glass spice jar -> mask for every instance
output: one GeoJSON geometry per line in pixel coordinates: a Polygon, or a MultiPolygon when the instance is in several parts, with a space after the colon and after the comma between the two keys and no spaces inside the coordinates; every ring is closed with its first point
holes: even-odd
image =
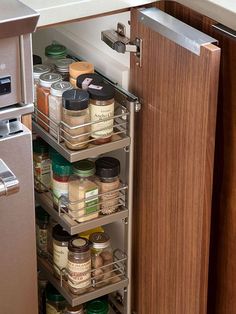
{"type": "Polygon", "coordinates": [[[111,241],[109,235],[106,233],[101,232],[97,232],[90,235],[89,240],[91,242],[92,246],[91,250],[92,262],[92,269],[94,270],[92,273],[93,280],[94,280],[96,284],[100,282],[102,282],[102,284],[106,284],[109,283],[109,278],[112,277],[113,273],[113,264],[112,266],[113,260],[113,253],[111,245],[111,241]]]}
{"type": "Polygon", "coordinates": [[[95,167],[93,162],[89,160],[82,160],[73,164],[73,174],[69,180],[69,186],[68,190],[69,194],[69,212],[71,216],[75,218],[76,221],[80,222],[84,222],[98,217],[99,214],[98,209],[98,187],[94,181],[95,167]]]}
{"type": "Polygon", "coordinates": [[[109,118],[114,116],[114,101],[115,91],[113,87],[107,84],[101,84],[99,85],[93,85],[88,87],[88,91],[90,96],[90,107],[89,105],[90,113],[90,118],[91,122],[98,122],[91,125],[91,137],[94,139],[93,144],[103,144],[111,141],[113,131],[114,119],[110,119],[105,121],[101,121],[109,118]]]}
{"type": "Polygon", "coordinates": [[[73,307],[68,305],[66,308],[66,309],[64,314],[84,314],[83,305],[81,305],[73,307]]]}
{"type": "Polygon", "coordinates": [[[49,190],[51,182],[51,161],[49,157],[49,147],[47,143],[40,138],[38,138],[33,141],[33,154],[34,176],[34,182],[35,190],[38,192],[44,192],[49,190]]]}
{"type": "Polygon", "coordinates": [[[81,75],[77,77],[77,83],[76,83],[78,88],[83,90],[87,90],[90,85],[98,85],[104,83],[104,81],[102,77],[95,73],[88,73],[86,74],[81,74],[81,75]]]}
{"type": "Polygon", "coordinates": [[[120,181],[119,177],[120,171],[120,163],[118,159],[111,157],[102,157],[95,161],[97,181],[96,182],[99,187],[99,194],[105,194],[100,196],[100,209],[101,213],[105,215],[114,213],[118,209],[119,203],[119,191],[115,191],[120,188],[120,181]]]}
{"type": "Polygon", "coordinates": [[[65,59],[59,59],[55,61],[55,68],[56,72],[60,74],[62,77],[64,82],[65,81],[69,81],[69,65],[75,62],[73,59],[67,58],[63,58],[65,59]]]}
{"type": "Polygon", "coordinates": [[[38,304],[39,314],[45,314],[46,312],[46,297],[45,293],[46,291],[46,287],[48,283],[48,281],[44,274],[40,271],[38,273],[38,304]]]}
{"type": "Polygon", "coordinates": [[[46,314],[62,314],[65,309],[66,305],[66,301],[62,295],[49,283],[48,282],[46,289],[46,314]]]}
{"type": "Polygon", "coordinates": [[[88,143],[89,138],[90,126],[84,124],[89,123],[89,111],[88,107],[89,103],[89,94],[85,91],[73,89],[64,92],[62,96],[62,103],[63,107],[62,112],[62,121],[67,125],[63,125],[65,141],[65,145],[71,150],[78,150],[86,148],[88,146],[89,142],[88,143]]]}
{"type": "Polygon", "coordinates": [[[49,217],[50,217],[48,213],[40,206],[37,206],[36,209],[36,237],[37,251],[38,255],[42,256],[47,257],[48,253],[48,249],[47,251],[48,245],[48,235],[49,217]]]}
{"type": "MultiPolygon", "coordinates": [[[[68,196],[68,184],[69,178],[72,173],[72,171],[71,164],[63,157],[59,154],[54,153],[52,156],[52,170],[53,174],[52,183],[53,201],[53,205],[55,209],[58,209],[59,203],[60,198],[63,197],[67,198],[68,196]]],[[[62,207],[67,207],[62,204],[61,203],[62,207]]]]}
{"type": "Polygon", "coordinates": [[[90,63],[85,61],[77,61],[79,62],[75,62],[69,65],[69,67],[70,81],[74,88],[77,88],[77,77],[81,75],[81,74],[92,73],[94,72],[94,68],[93,64],[90,63]]]}
{"type": "Polygon", "coordinates": [[[109,312],[109,306],[107,301],[103,299],[100,298],[100,299],[93,300],[87,303],[86,306],[86,313],[89,314],[108,314],[109,312]]]}
{"type": "Polygon", "coordinates": [[[57,278],[60,278],[60,271],[65,268],[66,268],[68,260],[68,244],[69,242],[73,237],[58,224],[57,225],[53,227],[52,235],[53,239],[53,257],[54,269],[54,273],[57,278]]]}
{"type": "Polygon", "coordinates": [[[67,48],[64,46],[60,44],[53,42],[53,43],[45,48],[46,63],[49,64],[53,64],[51,65],[55,66],[55,62],[59,59],[63,59],[66,58],[67,52],[67,48]]]}
{"type": "Polygon", "coordinates": [[[69,90],[73,88],[71,84],[71,83],[64,81],[61,81],[54,83],[51,85],[49,99],[49,118],[54,122],[50,121],[49,123],[50,127],[50,134],[57,138],[58,136],[58,127],[61,121],[62,111],[62,94],[67,90],[69,90]]]}
{"type": "Polygon", "coordinates": [[[46,131],[50,131],[47,125],[49,124],[49,120],[44,116],[49,116],[49,100],[50,88],[52,84],[62,80],[62,78],[60,74],[54,73],[46,73],[41,75],[39,80],[39,84],[37,87],[37,106],[38,110],[42,113],[38,113],[38,124],[42,126],[46,131]]]}
{"type": "Polygon", "coordinates": [[[37,109],[37,87],[39,83],[39,79],[42,74],[49,73],[51,71],[51,67],[48,65],[40,64],[38,64],[33,66],[33,70],[34,86],[34,103],[37,109]]]}
{"type": "Polygon", "coordinates": [[[81,294],[87,291],[90,286],[91,282],[91,257],[89,241],[81,237],[74,239],[69,242],[68,251],[69,249],[68,256],[68,262],[67,266],[68,278],[68,286],[70,291],[74,294],[81,294]]]}

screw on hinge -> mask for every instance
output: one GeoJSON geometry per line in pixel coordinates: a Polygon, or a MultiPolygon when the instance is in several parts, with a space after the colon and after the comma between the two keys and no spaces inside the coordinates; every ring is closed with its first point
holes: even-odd
{"type": "Polygon", "coordinates": [[[126,225],[128,224],[128,217],[127,217],[123,219],[122,218],[122,222],[126,225]]]}
{"type": "Polygon", "coordinates": [[[135,104],[135,112],[139,112],[141,109],[141,103],[138,101],[136,101],[135,104]]]}

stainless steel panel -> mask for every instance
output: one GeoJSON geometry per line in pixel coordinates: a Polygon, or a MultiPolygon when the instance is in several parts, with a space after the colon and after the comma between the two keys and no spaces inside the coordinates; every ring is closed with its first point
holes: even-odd
{"type": "Polygon", "coordinates": [[[14,174],[8,167],[1,158],[0,160],[0,196],[8,196],[16,193],[19,192],[20,188],[19,180],[17,178],[14,174]]]}
{"type": "Polygon", "coordinates": [[[17,118],[23,115],[29,114],[33,112],[34,110],[34,106],[33,104],[25,105],[17,104],[15,105],[9,106],[5,108],[0,108],[0,120],[6,120],[8,119],[17,118]]]}
{"type": "Polygon", "coordinates": [[[33,180],[31,134],[27,128],[23,127],[23,132],[12,137],[0,140],[0,157],[12,171],[18,179],[20,183],[20,189],[19,193],[0,198],[0,236],[1,240],[0,295],[1,313],[21,314],[33,314],[37,313],[37,290],[35,229],[34,206],[33,180]]]}
{"type": "Polygon", "coordinates": [[[138,18],[140,22],[146,26],[157,32],[179,45],[200,56],[200,50],[202,45],[212,43],[217,43],[217,40],[201,32],[186,24],[166,13],[156,8],[150,8],[146,9],[140,9],[138,18]]]}

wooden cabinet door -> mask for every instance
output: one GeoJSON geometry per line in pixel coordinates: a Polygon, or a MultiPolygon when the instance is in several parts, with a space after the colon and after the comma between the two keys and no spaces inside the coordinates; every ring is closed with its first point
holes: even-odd
{"type": "Polygon", "coordinates": [[[138,314],[206,314],[207,300],[208,272],[212,186],[218,83],[220,56],[220,49],[213,44],[214,40],[208,37],[157,9],[152,8],[143,10],[133,9],[131,13],[131,39],[142,38],[142,63],[139,67],[135,54],[131,58],[131,91],[140,97],[142,108],[136,120],[134,208],[133,213],[133,257],[132,310],[138,314]]]}

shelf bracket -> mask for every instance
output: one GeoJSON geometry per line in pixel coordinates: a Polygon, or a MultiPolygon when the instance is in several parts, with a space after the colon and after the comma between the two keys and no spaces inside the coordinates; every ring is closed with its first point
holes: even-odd
{"type": "Polygon", "coordinates": [[[134,53],[137,59],[136,61],[136,65],[140,67],[142,66],[142,41],[140,38],[136,38],[132,43],[130,40],[126,35],[126,29],[124,24],[120,23],[117,24],[117,28],[116,30],[112,29],[106,30],[101,32],[101,38],[108,46],[114,50],[119,53],[125,53],[127,52],[134,53]]]}

